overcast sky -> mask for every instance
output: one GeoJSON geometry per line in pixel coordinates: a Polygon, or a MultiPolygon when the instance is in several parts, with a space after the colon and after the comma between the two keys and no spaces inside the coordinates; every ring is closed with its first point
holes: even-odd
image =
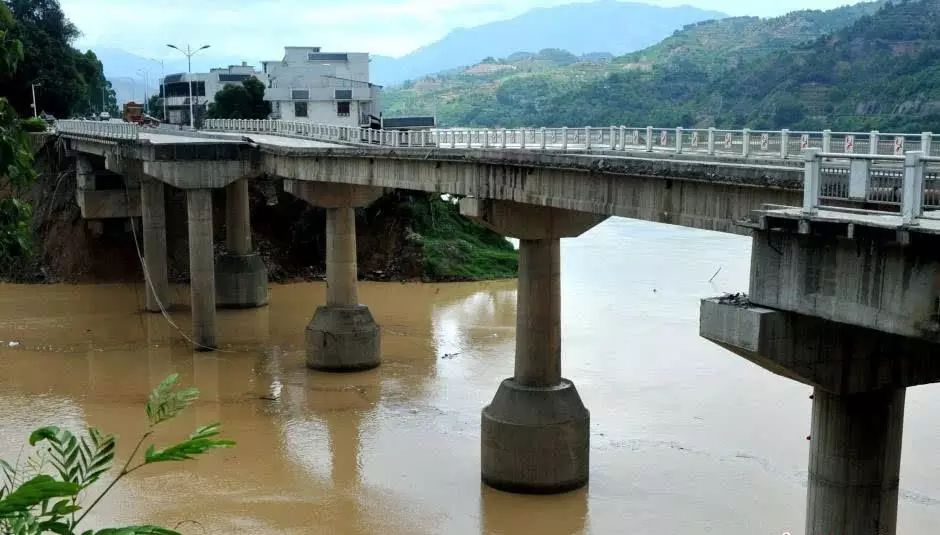
{"type": "MultiPolygon", "coordinates": [[[[368,52],[381,55],[400,56],[443,37],[448,31],[513,17],[533,8],[574,3],[570,0],[320,0],[157,0],[148,2],[133,0],[59,0],[67,15],[84,34],[76,44],[81,48],[113,47],[148,57],[168,57],[177,53],[164,47],[166,43],[212,44],[211,56],[251,60],[280,59],[285,45],[304,46],[321,46],[326,50],[368,52]]],[[[827,9],[854,2],[845,0],[784,0],[776,2],[756,2],[752,0],[697,0],[693,1],[649,0],[648,4],[670,6],[686,4],[736,15],[774,16],[798,9],[827,9]]]]}

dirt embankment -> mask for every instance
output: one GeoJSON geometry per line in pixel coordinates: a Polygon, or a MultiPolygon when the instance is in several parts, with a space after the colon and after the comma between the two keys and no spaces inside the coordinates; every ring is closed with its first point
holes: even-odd
{"type": "MultiPolygon", "coordinates": [[[[10,277],[17,282],[116,282],[143,280],[130,219],[103,220],[100,225],[90,225],[82,217],[75,199],[76,183],[74,159],[67,157],[61,144],[51,140],[36,153],[39,177],[26,198],[33,206],[34,257],[10,277]]],[[[251,180],[250,191],[253,243],[267,265],[270,281],[313,280],[323,277],[325,256],[325,212],[285,193],[278,179],[251,180]]],[[[406,280],[426,278],[426,264],[421,245],[411,238],[411,218],[415,199],[426,194],[394,191],[366,209],[357,211],[357,227],[360,276],[365,279],[406,280]]],[[[185,194],[180,190],[166,187],[168,270],[172,281],[188,280],[188,251],[185,194]]],[[[214,215],[217,255],[224,252],[225,190],[214,192],[214,215]]],[[[138,239],[140,235],[140,218],[134,218],[138,239]]]]}

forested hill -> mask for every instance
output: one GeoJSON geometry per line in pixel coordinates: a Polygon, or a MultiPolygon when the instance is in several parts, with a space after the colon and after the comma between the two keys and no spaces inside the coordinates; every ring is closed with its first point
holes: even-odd
{"type": "Polygon", "coordinates": [[[489,61],[487,67],[418,81],[386,94],[387,113],[419,110],[437,113],[441,124],[503,126],[646,124],[698,126],[734,126],[807,128],[940,130],[940,0],[919,0],[888,4],[868,3],[825,12],[803,11],[772,19],[733,18],[690,25],[655,46],[605,62],[577,61],[551,65],[528,57],[489,61]]]}

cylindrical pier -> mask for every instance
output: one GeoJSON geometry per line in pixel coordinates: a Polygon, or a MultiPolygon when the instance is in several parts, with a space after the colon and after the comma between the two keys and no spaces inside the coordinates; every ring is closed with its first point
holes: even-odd
{"type": "Polygon", "coordinates": [[[216,285],[217,305],[222,308],[252,308],[266,305],[268,301],[268,281],[266,268],[260,256],[252,250],[248,178],[242,178],[226,186],[226,254],[220,256],[216,266],[216,285]]]}
{"type": "Polygon", "coordinates": [[[248,180],[243,178],[232,183],[226,187],[226,246],[229,253],[236,255],[246,255],[251,253],[251,235],[249,209],[248,180]]]}
{"type": "Polygon", "coordinates": [[[506,491],[528,493],[554,493],[577,489],[588,481],[589,455],[589,413],[583,404],[572,382],[561,377],[560,280],[560,240],[556,238],[520,240],[519,280],[518,284],[515,376],[502,382],[491,404],[483,409],[481,441],[482,479],[487,485],[506,491]]]}
{"type": "Polygon", "coordinates": [[[146,294],[146,310],[153,312],[160,312],[162,307],[169,307],[169,289],[167,269],[166,224],[164,196],[164,186],[162,182],[151,179],[143,179],[140,184],[142,224],[146,294]]]}
{"type": "Polygon", "coordinates": [[[190,261],[191,299],[193,338],[197,350],[206,351],[216,349],[216,300],[212,214],[212,195],[210,189],[187,189],[187,206],[190,261]]]}
{"type": "Polygon", "coordinates": [[[558,385],[561,380],[560,272],[560,239],[543,239],[539,240],[520,240],[516,344],[514,380],[519,385],[541,387],[558,385]]]}
{"type": "Polygon", "coordinates": [[[359,304],[358,292],[357,253],[355,222],[355,212],[352,207],[326,208],[326,246],[327,306],[355,306],[359,304]]]}
{"type": "Polygon", "coordinates": [[[896,531],[905,389],[894,389],[840,396],[816,388],[814,392],[810,444],[806,535],[857,534],[895,535],[896,531]]]}
{"type": "Polygon", "coordinates": [[[357,275],[355,213],[354,208],[348,206],[326,207],[327,224],[326,229],[326,271],[327,276],[326,305],[317,308],[313,319],[306,329],[307,357],[307,367],[322,371],[341,372],[356,371],[374,368],[380,364],[380,330],[367,307],[359,304],[357,275]]]}

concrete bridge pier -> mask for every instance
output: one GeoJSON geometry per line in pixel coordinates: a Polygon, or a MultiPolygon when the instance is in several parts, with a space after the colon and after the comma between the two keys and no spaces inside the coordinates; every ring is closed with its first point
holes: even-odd
{"type": "Polygon", "coordinates": [[[257,252],[252,250],[248,188],[248,178],[242,178],[226,186],[226,244],[227,252],[219,257],[216,266],[216,298],[218,306],[224,308],[254,308],[268,304],[268,283],[266,267],[257,252]]]}
{"type": "Polygon", "coordinates": [[[186,190],[187,202],[191,290],[191,301],[193,336],[197,351],[211,351],[217,347],[216,336],[216,302],[212,205],[212,190],[207,188],[186,190]]]}
{"type": "Polygon", "coordinates": [[[162,182],[149,178],[143,178],[140,183],[140,188],[144,261],[146,292],[146,307],[148,311],[159,312],[163,309],[169,307],[169,290],[167,266],[166,221],[165,211],[164,186],[162,182]]]}
{"type": "Polygon", "coordinates": [[[307,364],[310,369],[333,372],[350,372],[374,368],[380,364],[380,330],[367,306],[359,304],[355,218],[355,208],[369,205],[381,196],[384,190],[378,187],[284,180],[284,190],[316,206],[326,208],[326,273],[327,277],[326,305],[318,307],[306,330],[307,364]]]}
{"type": "Polygon", "coordinates": [[[747,224],[753,231],[750,292],[702,301],[700,335],[768,370],[813,387],[805,534],[810,535],[853,534],[895,535],[898,504],[901,446],[906,388],[940,381],[940,361],[936,358],[940,336],[938,268],[940,237],[917,226],[903,225],[899,216],[896,229],[840,212],[840,220],[826,220],[799,210],[758,210],[747,224]]]}
{"type": "Polygon", "coordinates": [[[502,381],[492,402],[482,411],[481,472],[483,482],[495,488],[512,492],[545,494],[563,492],[581,487],[588,482],[589,462],[589,412],[584,406],[573,383],[561,376],[560,238],[578,236],[602,221],[606,216],[508,202],[465,198],[460,203],[461,212],[500,233],[520,239],[519,275],[517,301],[517,326],[514,376],[502,381]]]}
{"type": "Polygon", "coordinates": [[[814,391],[808,481],[806,534],[813,535],[840,533],[866,533],[891,535],[896,532],[905,389],[891,389],[845,396],[834,395],[817,387],[814,391]]]}

